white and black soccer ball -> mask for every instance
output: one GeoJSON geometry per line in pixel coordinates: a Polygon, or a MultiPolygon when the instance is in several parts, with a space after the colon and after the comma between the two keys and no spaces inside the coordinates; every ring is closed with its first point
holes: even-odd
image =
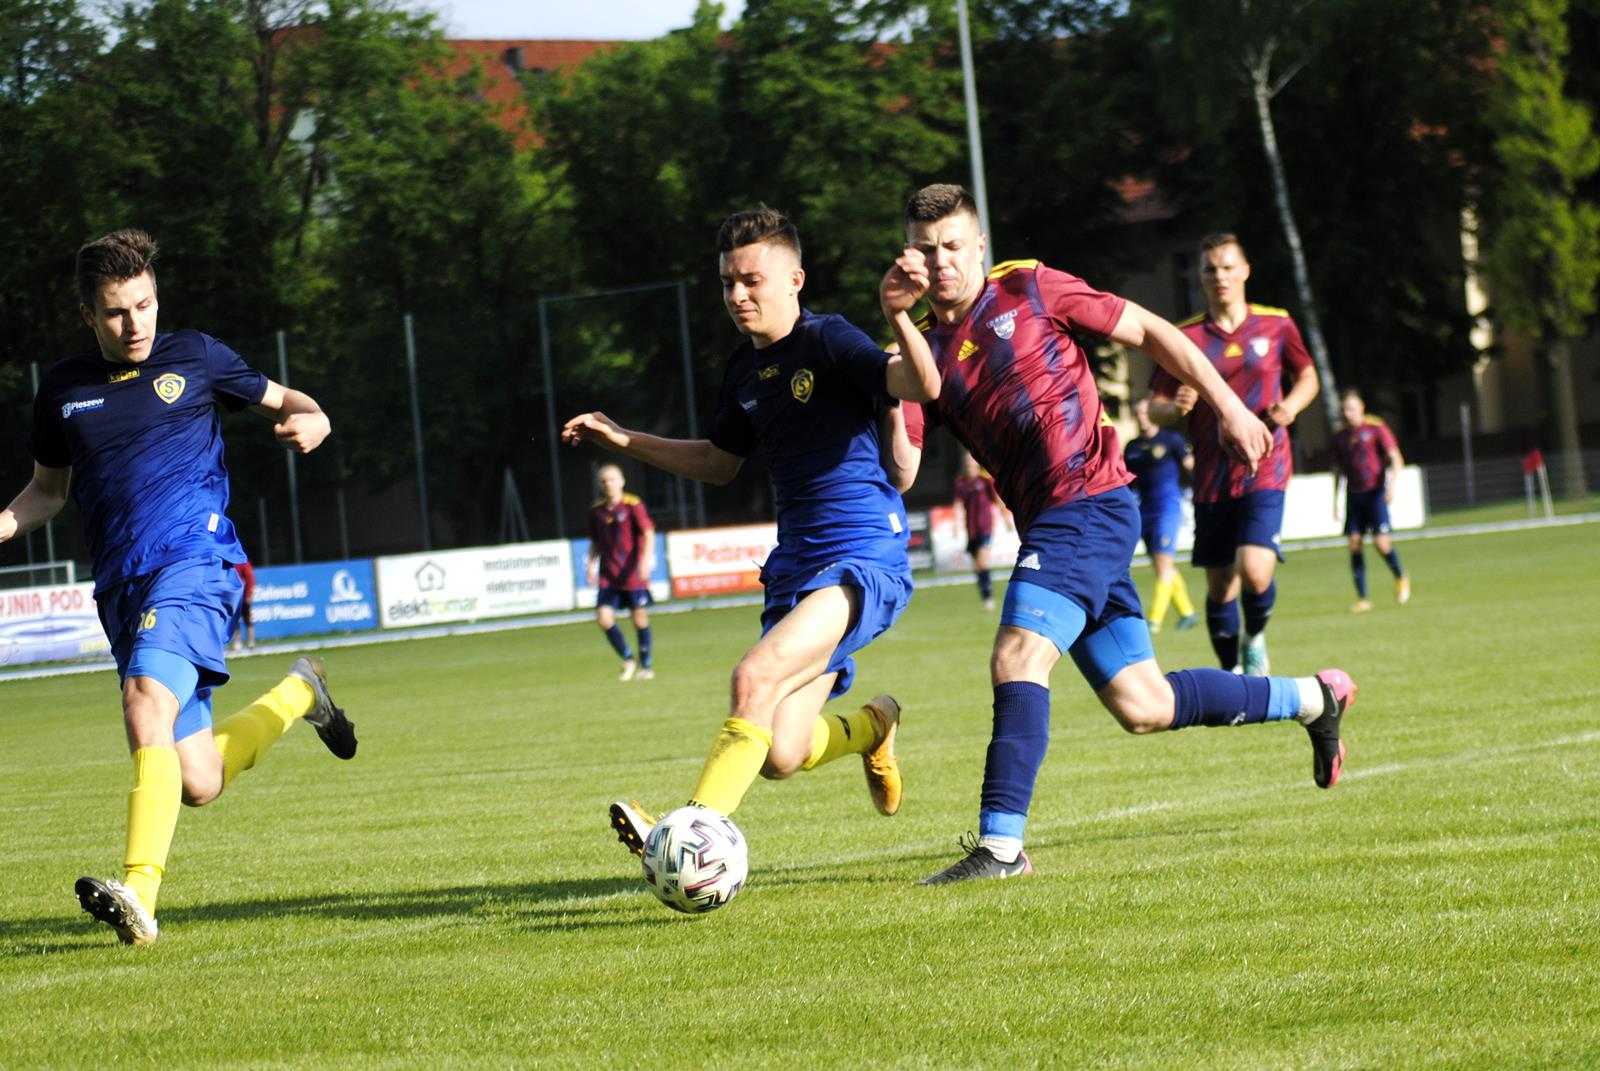
{"type": "Polygon", "coordinates": [[[652,828],[643,846],[642,864],[645,881],[660,900],[672,909],[693,914],[709,912],[728,903],[743,887],[748,873],[748,852],[744,836],[729,818],[704,807],[684,806],[662,817],[652,828]]]}

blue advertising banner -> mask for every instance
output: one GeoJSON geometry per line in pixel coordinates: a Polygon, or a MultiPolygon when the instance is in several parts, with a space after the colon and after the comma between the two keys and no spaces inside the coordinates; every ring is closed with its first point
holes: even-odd
{"type": "Polygon", "coordinates": [[[371,560],[351,560],[291,566],[257,567],[251,614],[258,640],[301,635],[376,629],[378,619],[373,567],[371,560]]]}

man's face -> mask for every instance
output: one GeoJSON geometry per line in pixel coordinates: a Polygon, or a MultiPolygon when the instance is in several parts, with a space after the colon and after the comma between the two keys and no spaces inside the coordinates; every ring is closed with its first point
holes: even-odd
{"type": "Polygon", "coordinates": [[[1250,267],[1239,247],[1234,244],[1226,244],[1212,249],[1203,254],[1201,268],[1202,282],[1208,296],[1218,305],[1228,305],[1243,299],[1245,283],[1250,274],[1250,267]]]}
{"type": "Polygon", "coordinates": [[[980,234],[977,216],[965,211],[958,211],[934,222],[912,221],[907,226],[907,243],[922,253],[926,261],[930,283],[928,298],[935,307],[961,307],[975,300],[986,280],[982,262],[987,239],[980,234]]]}
{"type": "Polygon", "coordinates": [[[147,271],[139,276],[127,280],[102,282],[92,308],[80,305],[80,311],[84,321],[94,332],[103,356],[114,363],[140,364],[149,356],[155,335],[158,306],[154,277],[147,271]]]}
{"type": "Polygon", "coordinates": [[[1365,413],[1364,401],[1357,397],[1346,397],[1342,403],[1342,415],[1347,425],[1353,427],[1359,426],[1364,419],[1365,413]]]}
{"type": "Polygon", "coordinates": [[[762,242],[737,248],[719,255],[719,267],[725,306],[737,329],[755,340],[758,346],[785,336],[799,317],[800,305],[798,295],[804,283],[804,273],[793,250],[777,244],[762,242]]]}
{"type": "Polygon", "coordinates": [[[601,469],[599,476],[599,481],[602,492],[607,501],[615,503],[621,499],[625,482],[622,472],[617,468],[608,466],[601,469]]]}

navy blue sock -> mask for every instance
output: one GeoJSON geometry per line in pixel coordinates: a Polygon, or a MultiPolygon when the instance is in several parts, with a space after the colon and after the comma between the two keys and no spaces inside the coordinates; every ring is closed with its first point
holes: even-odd
{"type": "Polygon", "coordinates": [[[976,570],[977,587],[981,598],[986,600],[992,597],[993,588],[991,571],[987,569],[976,570]]]}
{"type": "Polygon", "coordinates": [[[1174,717],[1170,729],[1175,730],[1198,724],[1213,727],[1256,724],[1268,721],[1286,720],[1297,716],[1300,702],[1299,688],[1293,679],[1280,677],[1245,677],[1223,670],[1202,668],[1172,672],[1165,676],[1174,691],[1174,717]]]}
{"type": "Polygon", "coordinates": [[[1384,556],[1384,558],[1395,577],[1398,578],[1404,575],[1403,570],[1397,549],[1391,547],[1391,551],[1384,556]]]}
{"type": "Polygon", "coordinates": [[[1050,707],[1049,688],[1030,682],[1007,682],[994,687],[993,735],[987,752],[980,808],[980,834],[1021,838],[1036,777],[1048,747],[1050,707]]]}
{"type": "Polygon", "coordinates": [[[650,668],[652,664],[652,634],[649,625],[636,629],[640,663],[644,668],[650,668]]]}
{"type": "Polygon", "coordinates": [[[1208,596],[1206,600],[1206,617],[1212,645],[1223,669],[1230,670],[1239,663],[1239,607],[1237,599],[1222,603],[1215,602],[1208,596]]]}
{"type": "Polygon", "coordinates": [[[631,655],[620,627],[614,623],[609,629],[605,630],[605,634],[611,645],[618,655],[624,659],[629,659],[631,655]]]}
{"type": "Polygon", "coordinates": [[[1250,590],[1247,583],[1241,592],[1240,600],[1243,610],[1245,632],[1250,635],[1258,635],[1266,629],[1275,603],[1276,589],[1275,581],[1270,583],[1264,591],[1257,593],[1250,590]]]}
{"type": "Polygon", "coordinates": [[[1364,553],[1360,551],[1352,551],[1350,555],[1350,563],[1356,589],[1360,598],[1365,599],[1368,595],[1368,589],[1364,553]]]}

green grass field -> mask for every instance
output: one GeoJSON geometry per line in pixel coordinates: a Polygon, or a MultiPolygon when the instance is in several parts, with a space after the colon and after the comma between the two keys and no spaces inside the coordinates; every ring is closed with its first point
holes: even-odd
{"type": "MultiPolygon", "coordinates": [[[[1370,554],[1377,611],[1354,618],[1344,552],[1299,552],[1283,568],[1271,642],[1277,672],[1346,666],[1363,688],[1345,729],[1351,751],[1342,783],[1329,793],[1312,786],[1306,734],[1295,725],[1125,736],[1066,665],[1057,671],[1052,745],[1030,818],[1031,878],[930,889],[913,883],[957,858],[956,834],[973,827],[990,714],[986,654],[993,625],[966,586],[923,591],[900,624],[862,656],[857,698],[890,689],[905,703],[906,806],[894,820],[874,814],[853,758],[780,784],[757,783],[736,817],[752,845],[752,880],[728,909],[692,920],[659,906],[606,826],[605,804],[622,795],[659,807],[685,798],[724,710],[727,672],[755,631],[753,608],[657,617],[658,680],[624,685],[592,625],[361,647],[329,655],[334,692],[359,724],[360,756],[341,765],[301,726],[211,808],[183,813],[163,895],[159,945],[129,950],[79,912],[70,887],[80,873],[116,874],[130,777],[109,673],[0,684],[1,857],[10,880],[0,918],[0,1067],[597,1067],[1592,1068],[1600,1065],[1600,692],[1595,673],[1600,624],[1599,528],[1591,526],[1402,543],[1417,594],[1397,609],[1370,554]]],[[[236,708],[278,677],[282,659],[243,659],[218,709],[236,708]]],[[[1157,637],[1167,668],[1210,663],[1200,629],[1157,637]]]]}

